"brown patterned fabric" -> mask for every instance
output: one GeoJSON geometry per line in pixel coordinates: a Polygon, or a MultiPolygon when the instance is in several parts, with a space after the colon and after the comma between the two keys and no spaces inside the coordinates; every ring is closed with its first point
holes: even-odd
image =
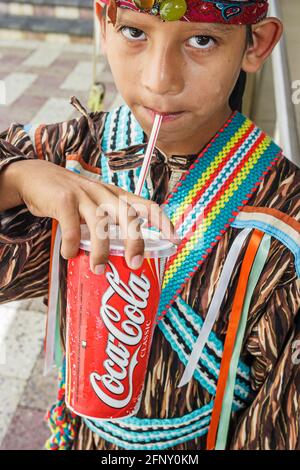
{"type": "MultiPolygon", "coordinates": [[[[300,449],[300,366],[293,358],[295,342],[300,340],[300,283],[296,273],[294,256],[286,246],[272,237],[269,255],[251,301],[241,358],[251,369],[251,387],[256,398],[244,411],[232,414],[228,446],[231,449],[270,449],[285,450],[300,449]]],[[[47,303],[49,257],[51,230],[51,220],[35,217],[24,206],[0,213],[0,303],[43,295],[47,303]]],[[[76,156],[90,168],[100,168],[99,144],[103,131],[103,123],[106,113],[93,113],[88,115],[77,106],[83,117],[63,123],[38,127],[35,136],[35,147],[21,125],[13,123],[8,130],[0,134],[0,169],[17,158],[43,158],[64,167],[68,155],[76,156]]],[[[179,417],[209,403],[213,397],[193,378],[185,387],[176,388],[183,374],[184,366],[160,330],[156,328],[154,335],[141,405],[137,418],[164,418],[179,417]]],[[[300,222],[300,170],[283,156],[266,176],[249,202],[251,206],[274,208],[300,222]]],[[[186,286],[182,294],[183,299],[204,319],[217,285],[226,256],[239,230],[231,226],[186,286]]],[[[160,204],[183,172],[187,170],[197,156],[172,156],[169,160],[157,148],[150,167],[151,198],[160,204]]],[[[224,342],[234,295],[245,250],[245,246],[241,252],[220,309],[221,315],[213,328],[220,341],[224,342]]],[[[84,422],[80,420],[79,431],[73,449],[119,450],[117,446],[106,441],[88,429],[84,422]]],[[[120,152],[107,153],[113,171],[133,168],[141,164],[141,159],[136,154],[137,149],[128,147],[120,152]]],[[[61,338],[64,345],[65,333],[66,283],[66,262],[61,258],[62,313],[61,322],[61,338]]],[[[170,448],[178,450],[205,449],[206,435],[170,448]]]]}

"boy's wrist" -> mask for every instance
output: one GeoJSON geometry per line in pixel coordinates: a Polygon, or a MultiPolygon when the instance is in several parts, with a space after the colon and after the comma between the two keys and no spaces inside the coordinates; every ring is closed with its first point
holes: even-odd
{"type": "Polygon", "coordinates": [[[20,187],[22,179],[26,172],[26,159],[21,157],[20,158],[16,157],[11,159],[2,166],[0,173],[0,211],[7,210],[18,206],[24,204],[21,194],[20,187]]]}

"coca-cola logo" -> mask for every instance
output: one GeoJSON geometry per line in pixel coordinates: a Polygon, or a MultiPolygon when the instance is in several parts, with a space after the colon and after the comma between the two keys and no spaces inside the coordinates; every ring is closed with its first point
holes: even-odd
{"type": "Polygon", "coordinates": [[[139,277],[134,273],[130,274],[128,285],[121,280],[118,272],[113,263],[109,262],[110,271],[106,272],[106,278],[110,286],[103,295],[100,310],[100,315],[103,322],[108,331],[108,339],[105,351],[108,358],[104,360],[103,365],[107,373],[101,375],[95,371],[90,374],[90,381],[93,389],[99,398],[108,405],[114,408],[123,408],[129,403],[132,397],[133,387],[133,373],[135,368],[138,363],[137,357],[140,349],[143,336],[143,331],[142,326],[146,320],[143,311],[147,307],[150,288],[150,283],[148,278],[142,273],[139,277]],[[113,300],[114,296],[118,296],[126,302],[123,311],[123,316],[113,305],[113,300]],[[131,357],[127,346],[137,347],[131,357]],[[128,388],[128,392],[126,397],[122,399],[118,398],[126,390],[126,384],[128,388]],[[122,320],[124,313],[126,318],[122,320]]]}

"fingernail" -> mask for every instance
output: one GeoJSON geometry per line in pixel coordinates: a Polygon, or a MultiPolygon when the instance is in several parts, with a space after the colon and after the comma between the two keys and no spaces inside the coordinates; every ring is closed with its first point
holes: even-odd
{"type": "Polygon", "coordinates": [[[140,255],[138,255],[134,256],[131,260],[131,266],[133,269],[137,269],[141,266],[143,259],[144,258],[140,255]]]}
{"type": "Polygon", "coordinates": [[[97,275],[103,274],[105,270],[105,264],[100,264],[102,265],[96,265],[94,269],[94,273],[97,275]]]}

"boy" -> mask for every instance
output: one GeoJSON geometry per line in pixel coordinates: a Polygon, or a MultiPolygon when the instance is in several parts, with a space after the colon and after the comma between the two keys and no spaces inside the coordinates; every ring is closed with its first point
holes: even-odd
{"type": "MultiPolygon", "coordinates": [[[[177,254],[168,261],[140,409],[135,417],[116,422],[80,419],[65,409],[63,376],[57,405],[52,408],[49,418],[54,433],[49,448],[97,449],[101,450],[134,449],[300,449],[299,415],[300,377],[296,347],[300,339],[299,310],[300,301],[299,282],[300,225],[299,214],[300,170],[284,157],[276,145],[248,119],[229,108],[229,98],[241,71],[256,72],[270,54],[282,33],[281,21],[267,17],[268,1],[165,0],[154,4],[151,0],[111,0],[104,16],[101,5],[97,3],[97,14],[101,23],[102,41],[118,89],[127,105],[108,113],[87,114],[76,99],[72,101],[84,117],[64,123],[28,129],[16,123],[0,136],[1,175],[0,179],[1,241],[0,301],[47,295],[50,244],[51,218],[58,220],[62,230],[62,256],[67,259],[77,255],[80,237],[79,223],[82,218],[89,226],[92,244],[91,269],[100,274],[105,268],[109,245],[96,237],[96,226],[108,221],[96,208],[107,201],[114,208],[125,191],[129,199],[117,221],[123,226],[152,211],[150,222],[163,229],[166,236],[179,245],[177,254]],[[155,111],[165,114],[142,199],[131,194],[134,190],[155,111]],[[158,207],[163,203],[169,209],[170,223],[158,207]],[[145,206],[139,212],[132,210],[137,202],[145,206]],[[250,24],[254,43],[248,42],[250,24]],[[204,227],[205,235],[202,239],[198,226],[204,227]],[[202,213],[201,224],[194,225],[202,213]],[[176,241],[175,227],[181,239],[176,241]]],[[[133,240],[128,232],[126,260],[133,269],[141,265],[143,253],[143,239],[133,240]]],[[[66,297],[66,261],[61,260],[61,337],[64,346],[66,297]]]]}

